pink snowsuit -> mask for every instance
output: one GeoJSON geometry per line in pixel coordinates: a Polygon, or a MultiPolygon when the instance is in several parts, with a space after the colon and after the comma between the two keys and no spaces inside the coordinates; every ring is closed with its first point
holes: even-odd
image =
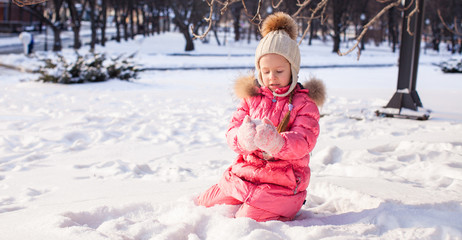
{"type": "MultiPolygon", "coordinates": [[[[309,90],[297,85],[293,99],[293,106],[287,130],[281,133],[285,143],[279,153],[273,154],[273,159],[266,160],[261,150],[249,152],[241,148],[237,140],[237,132],[245,116],[249,115],[252,119],[262,119],[267,116],[276,127],[287,113],[289,97],[273,97],[272,91],[265,87],[260,87],[258,95],[243,99],[233,115],[226,135],[228,144],[239,155],[235,161],[224,173],[219,183],[213,186],[197,198],[198,204],[208,207],[218,204],[242,205],[236,214],[237,217],[249,217],[258,221],[277,220],[291,220],[301,208],[305,200],[310,177],[309,154],[315,146],[319,131],[319,112],[317,106],[308,95],[309,90]]],[[[277,90],[281,92],[287,91],[288,87],[277,90]]]]}

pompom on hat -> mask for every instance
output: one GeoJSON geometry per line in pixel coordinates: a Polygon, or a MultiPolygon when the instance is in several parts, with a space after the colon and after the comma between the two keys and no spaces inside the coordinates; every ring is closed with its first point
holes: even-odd
{"type": "Polygon", "coordinates": [[[255,64],[257,72],[257,78],[260,85],[264,86],[261,75],[259,64],[260,58],[267,54],[272,54],[270,53],[278,54],[287,59],[291,66],[292,80],[291,84],[287,92],[280,94],[273,92],[273,96],[283,97],[288,95],[296,87],[298,79],[298,75],[300,68],[300,51],[296,40],[297,36],[297,25],[294,19],[286,13],[281,12],[277,12],[270,15],[263,21],[261,32],[263,37],[260,41],[257,47],[255,57],[255,64]]]}

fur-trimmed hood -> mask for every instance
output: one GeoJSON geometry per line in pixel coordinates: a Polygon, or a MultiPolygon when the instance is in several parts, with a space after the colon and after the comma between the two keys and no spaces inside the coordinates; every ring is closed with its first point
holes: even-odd
{"type": "MultiPolygon", "coordinates": [[[[250,97],[259,95],[259,85],[253,74],[247,76],[242,76],[237,79],[235,83],[234,88],[235,93],[238,98],[243,99],[250,97]]],[[[308,95],[315,103],[319,108],[323,105],[326,99],[326,89],[324,83],[320,79],[313,77],[309,78],[311,79],[302,84],[303,88],[304,88],[309,90],[308,95]]]]}

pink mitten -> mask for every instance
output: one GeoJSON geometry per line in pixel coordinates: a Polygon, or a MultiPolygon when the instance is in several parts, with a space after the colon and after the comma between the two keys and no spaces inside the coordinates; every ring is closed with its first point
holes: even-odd
{"type": "Polygon", "coordinates": [[[263,151],[271,154],[275,154],[279,152],[283,146],[285,142],[283,137],[278,133],[276,128],[268,118],[264,118],[262,124],[256,127],[257,132],[254,140],[257,147],[263,151]]]}
{"type": "Polygon", "coordinates": [[[256,146],[254,142],[254,137],[256,133],[255,124],[251,121],[249,116],[246,116],[243,121],[243,122],[239,128],[237,134],[237,139],[239,144],[244,150],[252,152],[259,148],[256,147],[256,146]]]}

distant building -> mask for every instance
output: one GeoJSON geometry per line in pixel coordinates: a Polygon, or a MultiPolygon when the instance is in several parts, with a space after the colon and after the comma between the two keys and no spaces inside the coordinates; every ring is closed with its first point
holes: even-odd
{"type": "Polygon", "coordinates": [[[21,32],[27,30],[40,30],[40,21],[28,12],[15,4],[10,0],[0,0],[0,32],[14,33],[21,32]]]}

